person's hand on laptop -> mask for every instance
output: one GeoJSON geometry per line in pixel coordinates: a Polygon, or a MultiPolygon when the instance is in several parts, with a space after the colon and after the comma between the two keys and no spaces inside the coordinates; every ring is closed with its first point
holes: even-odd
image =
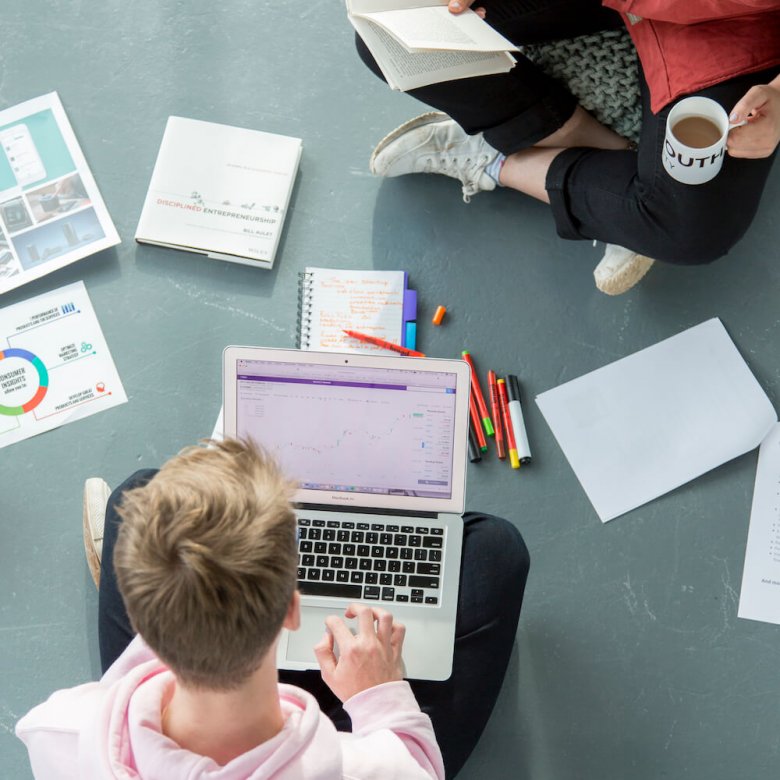
{"type": "Polygon", "coordinates": [[[356,618],[357,633],[353,634],[341,618],[334,615],[326,619],[327,632],[321,641],[313,648],[320,667],[323,680],[342,702],[363,691],[384,683],[403,679],[402,647],[405,634],[405,626],[395,621],[390,613],[383,609],[357,604],[350,604],[345,611],[346,618],[356,618]],[[338,648],[338,659],[334,652],[334,641],[338,648]]]}

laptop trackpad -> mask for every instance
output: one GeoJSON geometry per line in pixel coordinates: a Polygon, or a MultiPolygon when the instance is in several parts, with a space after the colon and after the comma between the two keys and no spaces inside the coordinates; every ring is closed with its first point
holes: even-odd
{"type": "Polygon", "coordinates": [[[294,662],[306,662],[311,663],[313,667],[318,667],[313,649],[314,645],[319,643],[325,634],[325,618],[329,615],[340,614],[342,610],[328,609],[320,609],[307,606],[303,611],[300,628],[296,631],[288,633],[288,642],[286,654],[286,660],[294,662]]]}

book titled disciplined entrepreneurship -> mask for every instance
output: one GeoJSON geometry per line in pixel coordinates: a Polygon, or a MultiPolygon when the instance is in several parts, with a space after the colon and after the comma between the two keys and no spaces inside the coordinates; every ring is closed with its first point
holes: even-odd
{"type": "Polygon", "coordinates": [[[172,116],[168,120],[135,236],[136,241],[204,254],[212,258],[269,269],[273,266],[300,159],[302,147],[302,139],[271,133],[172,116]]]}

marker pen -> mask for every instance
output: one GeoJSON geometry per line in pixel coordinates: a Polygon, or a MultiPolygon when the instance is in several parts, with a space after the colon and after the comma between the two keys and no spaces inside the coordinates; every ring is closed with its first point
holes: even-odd
{"type": "Polygon", "coordinates": [[[486,452],[488,448],[485,436],[481,426],[473,393],[470,393],[469,398],[469,407],[472,426],[478,442],[479,448],[481,452],[486,452]]]}
{"type": "Polygon", "coordinates": [[[502,460],[506,459],[506,451],[504,439],[503,428],[501,421],[501,414],[500,401],[498,396],[497,379],[495,372],[491,370],[488,373],[488,386],[492,417],[494,421],[495,437],[498,458],[502,460]]]}
{"type": "Polygon", "coordinates": [[[507,445],[510,462],[513,469],[520,469],[520,462],[516,446],[508,405],[508,399],[506,387],[504,379],[497,379],[497,386],[502,412],[502,417],[506,431],[507,437],[507,445]]]}
{"type": "Polygon", "coordinates": [[[469,424],[468,448],[469,450],[469,459],[472,463],[481,461],[482,457],[475,433],[472,425],[469,424]]]}
{"type": "Polygon", "coordinates": [[[371,335],[365,334],[351,330],[344,329],[343,332],[350,337],[365,343],[369,343],[389,350],[394,351],[405,356],[416,357],[425,357],[424,353],[411,349],[402,346],[371,335]]]}
{"type": "Polygon", "coordinates": [[[531,453],[522,411],[519,379],[514,375],[507,375],[506,380],[506,384],[509,402],[508,406],[519,458],[521,464],[529,464],[532,460],[531,453]]]}
{"type": "Polygon", "coordinates": [[[494,428],[488,412],[474,363],[469,351],[464,350],[462,353],[462,359],[468,363],[471,369],[471,384],[473,393],[486,436],[494,436],[494,428]]]}

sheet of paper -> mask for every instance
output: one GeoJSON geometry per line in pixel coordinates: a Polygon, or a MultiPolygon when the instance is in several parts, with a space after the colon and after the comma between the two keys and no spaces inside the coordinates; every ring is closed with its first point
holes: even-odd
{"type": "Polygon", "coordinates": [[[780,624],[780,425],[775,425],[762,443],[760,449],[750,519],[738,613],[738,617],[780,624]]]}
{"type": "Polygon", "coordinates": [[[0,294],[101,250],[119,244],[120,240],[57,94],[51,93],[0,112],[0,276],[0,294]]]}
{"type": "Polygon", "coordinates": [[[0,448],[126,402],[126,396],[83,282],[79,282],[0,310],[0,448]]]}
{"type": "Polygon", "coordinates": [[[538,396],[537,403],[602,522],[606,522],[645,503],[758,446],[777,419],[776,412],[719,320],[714,318],[670,338],[538,396]]]}

